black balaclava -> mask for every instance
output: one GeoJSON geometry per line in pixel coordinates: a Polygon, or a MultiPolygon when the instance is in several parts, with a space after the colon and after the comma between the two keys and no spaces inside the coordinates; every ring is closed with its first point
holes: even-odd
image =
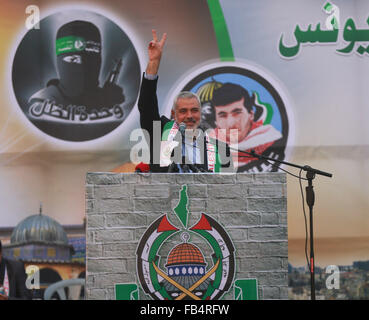
{"type": "Polygon", "coordinates": [[[101,38],[99,30],[94,24],[84,21],[73,21],[61,26],[57,33],[56,43],[57,67],[60,79],[60,88],[67,97],[74,98],[85,96],[92,92],[96,91],[101,65],[101,38]]]}

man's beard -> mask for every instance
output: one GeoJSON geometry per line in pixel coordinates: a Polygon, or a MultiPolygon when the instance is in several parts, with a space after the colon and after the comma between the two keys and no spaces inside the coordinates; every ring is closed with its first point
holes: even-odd
{"type": "Polygon", "coordinates": [[[195,119],[191,118],[189,119],[188,119],[185,121],[183,122],[185,123],[187,128],[195,129],[196,128],[199,126],[199,122],[198,124],[195,119]]]}

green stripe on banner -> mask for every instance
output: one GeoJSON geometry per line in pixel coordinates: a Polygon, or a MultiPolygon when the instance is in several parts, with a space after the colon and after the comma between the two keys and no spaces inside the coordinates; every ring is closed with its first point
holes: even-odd
{"type": "Polygon", "coordinates": [[[227,27],[219,0],[207,0],[209,9],[213,23],[214,29],[216,36],[221,61],[233,61],[235,60],[232,46],[230,38],[227,27]]]}
{"type": "Polygon", "coordinates": [[[239,279],[234,281],[234,290],[235,300],[258,300],[258,288],[257,279],[239,279]]]}

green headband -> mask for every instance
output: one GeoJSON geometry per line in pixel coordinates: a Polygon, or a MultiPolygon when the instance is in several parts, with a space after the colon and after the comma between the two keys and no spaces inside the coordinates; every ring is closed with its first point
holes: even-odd
{"type": "Polygon", "coordinates": [[[86,41],[85,39],[81,37],[71,36],[66,36],[68,37],[63,37],[56,40],[56,55],[58,55],[63,53],[78,52],[83,51],[86,46],[86,41]]]}
{"type": "Polygon", "coordinates": [[[96,42],[88,41],[86,41],[86,39],[82,37],[72,36],[65,36],[67,37],[62,37],[57,39],[56,42],[56,54],[57,56],[64,53],[73,53],[80,52],[85,50],[88,51],[92,51],[96,53],[100,53],[100,44],[96,42]]]}

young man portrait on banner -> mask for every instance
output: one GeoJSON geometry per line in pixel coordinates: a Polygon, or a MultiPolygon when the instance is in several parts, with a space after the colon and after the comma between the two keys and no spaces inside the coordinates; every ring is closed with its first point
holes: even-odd
{"type": "Polygon", "coordinates": [[[211,102],[211,106],[215,116],[215,137],[231,145],[234,163],[240,169],[237,171],[244,171],[243,169],[257,159],[241,152],[243,151],[250,152],[254,150],[259,156],[275,145],[278,140],[282,138],[282,134],[270,124],[264,124],[261,115],[260,109],[255,104],[255,97],[249,95],[248,91],[239,84],[229,83],[225,83],[214,90],[211,102]]]}

